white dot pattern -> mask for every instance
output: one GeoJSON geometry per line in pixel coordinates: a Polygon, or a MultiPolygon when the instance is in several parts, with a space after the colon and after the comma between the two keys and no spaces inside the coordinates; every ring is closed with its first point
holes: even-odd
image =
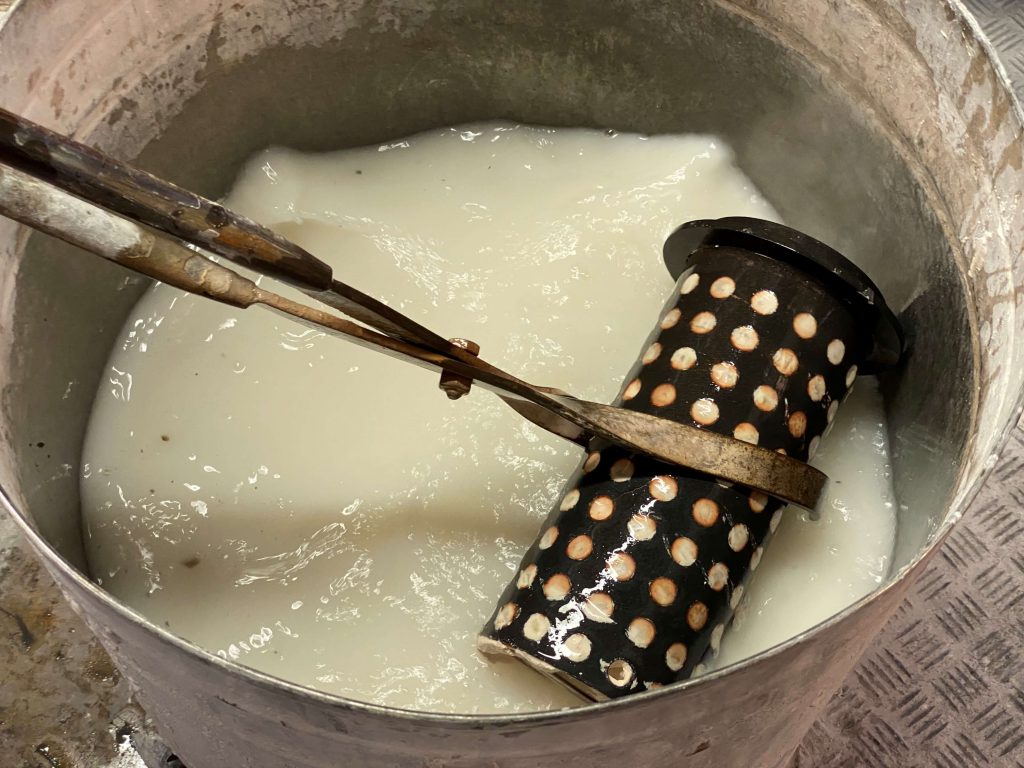
{"type": "Polygon", "coordinates": [[[615,482],[625,482],[632,478],[634,471],[634,464],[629,458],[622,458],[613,463],[610,469],[610,477],[615,482]]]}
{"type": "Polygon", "coordinates": [[[717,317],[711,312],[704,311],[693,316],[690,325],[691,331],[695,334],[703,335],[712,332],[717,324],[717,317]]]}
{"type": "Polygon", "coordinates": [[[511,624],[515,618],[519,611],[519,607],[514,603],[509,602],[502,606],[497,613],[494,624],[497,629],[501,629],[511,624]]]}
{"type": "Polygon", "coordinates": [[[533,613],[527,620],[524,625],[523,633],[526,638],[534,642],[538,642],[545,637],[550,629],[550,621],[544,614],[538,613],[533,613]]]}
{"type": "Polygon", "coordinates": [[[827,393],[825,380],[823,376],[819,374],[812,377],[809,381],[807,387],[808,395],[813,402],[819,402],[824,398],[827,393]]]}
{"type": "Polygon", "coordinates": [[[619,688],[623,688],[629,685],[634,679],[634,669],[630,663],[622,659],[615,659],[608,667],[606,674],[609,681],[615,686],[619,688]]]}
{"type": "Polygon", "coordinates": [[[658,577],[651,582],[649,590],[651,599],[660,606],[665,607],[669,606],[675,601],[678,591],[674,581],[666,577],[658,577]]]}
{"type": "Polygon", "coordinates": [[[652,497],[657,501],[666,502],[672,501],[676,496],[678,492],[678,482],[674,477],[666,475],[658,475],[651,479],[648,489],[652,497]]]}
{"type": "Polygon", "coordinates": [[[692,515],[694,520],[702,527],[711,527],[717,522],[719,515],[719,505],[711,499],[707,498],[700,498],[693,503],[692,510],[692,515]]]}
{"type": "Polygon", "coordinates": [[[751,558],[749,566],[751,571],[756,570],[761,560],[763,552],[763,547],[757,547],[754,552],[751,558]]]}
{"type": "Polygon", "coordinates": [[[614,601],[607,593],[599,592],[588,595],[582,606],[582,611],[587,619],[600,623],[611,623],[613,620],[612,616],[615,608],[614,601]]]}
{"type": "Polygon", "coordinates": [[[760,385],[754,390],[753,399],[755,405],[759,410],[767,412],[773,411],[778,405],[778,394],[773,387],[766,385],[760,385]]]}
{"type": "Polygon", "coordinates": [[[716,403],[711,398],[700,398],[693,403],[690,410],[691,418],[700,425],[708,426],[715,423],[718,420],[720,412],[716,403]]]}
{"type": "Polygon", "coordinates": [[[756,330],[750,325],[737,327],[733,330],[730,336],[730,342],[735,349],[744,352],[750,352],[756,349],[760,342],[759,336],[756,330]]]}
{"type": "Polygon", "coordinates": [[[681,347],[674,352],[671,357],[671,365],[676,370],[684,371],[693,368],[697,360],[695,350],[691,347],[681,347]]]}
{"type": "Polygon", "coordinates": [[[572,509],[578,501],[580,497],[580,493],[578,489],[573,489],[564,496],[559,508],[563,512],[572,509]]]}
{"type": "Polygon", "coordinates": [[[797,355],[792,349],[786,348],[779,348],[773,355],[772,361],[774,366],[778,372],[785,376],[790,376],[795,373],[799,366],[799,361],[797,355]]]}
{"type": "Polygon", "coordinates": [[[537,567],[534,563],[521,570],[517,582],[517,587],[520,589],[524,589],[530,587],[533,583],[536,577],[537,571],[537,567]]]}
{"type": "Polygon", "coordinates": [[[647,350],[644,354],[642,359],[643,365],[648,365],[654,362],[661,355],[662,349],[661,345],[655,341],[647,350]]]}
{"type": "MultiPolygon", "coordinates": [[[[520,649],[609,698],[656,687],[691,676],[707,651],[715,653],[734,611],[741,606],[744,579],[759,565],[765,546],[779,524],[781,503],[757,491],[672,467],[599,440],[594,442],[505,592],[485,632],[498,641],[520,649]],[[568,635],[554,629],[568,617],[576,617],[568,635]]],[[[662,315],[656,335],[645,346],[621,393],[622,407],[688,423],[804,460],[817,446],[857,373],[852,341],[858,328],[846,308],[798,280],[766,276],[743,251],[723,249],[701,261],[681,280],[677,302],[662,315]]]]}
{"type": "Polygon", "coordinates": [[[652,391],[651,396],[651,402],[655,407],[662,408],[672,404],[676,399],[676,390],[674,385],[669,383],[658,384],[652,391]]]}
{"type": "Polygon", "coordinates": [[[634,559],[631,555],[620,552],[616,552],[609,557],[606,564],[609,574],[617,581],[629,581],[635,574],[636,565],[634,559]]]}
{"type": "Polygon", "coordinates": [[[714,365],[711,370],[711,378],[714,384],[721,388],[731,388],[736,386],[739,376],[738,371],[735,365],[729,362],[721,362],[714,365]]]}
{"type": "Polygon", "coordinates": [[[803,312],[796,315],[793,320],[793,329],[800,338],[805,340],[813,338],[817,331],[817,320],[811,313],[803,312]]]}
{"type": "Polygon", "coordinates": [[[740,552],[746,547],[749,540],[749,530],[747,526],[743,524],[736,524],[730,529],[727,540],[730,548],[736,552],[740,552]]]}
{"type": "Polygon", "coordinates": [[[592,539],[587,534],[582,534],[573,538],[566,547],[566,553],[572,560],[583,560],[590,556],[593,549],[592,539]]]}
{"type": "Polygon", "coordinates": [[[730,277],[724,276],[718,278],[712,282],[710,289],[711,296],[717,299],[723,299],[732,295],[736,288],[735,282],[730,277]]]}
{"type": "Polygon", "coordinates": [[[708,610],[706,605],[702,602],[696,601],[687,609],[686,620],[691,629],[698,631],[706,625],[708,618],[708,610]]]}
{"type": "Polygon", "coordinates": [[[826,354],[829,362],[833,365],[838,365],[843,361],[845,354],[845,344],[840,339],[833,339],[828,345],[826,354]]]}
{"type": "Polygon", "coordinates": [[[733,431],[733,436],[737,439],[752,444],[757,445],[759,441],[759,433],[755,426],[748,422],[743,422],[735,427],[733,431]]]}
{"type": "Polygon", "coordinates": [[[820,436],[816,436],[810,440],[808,451],[808,457],[811,458],[815,455],[820,444],[821,438],[820,436]]]}
{"type": "Polygon", "coordinates": [[[778,300],[776,294],[770,290],[762,290],[754,294],[751,299],[751,307],[758,315],[770,315],[775,313],[778,308],[778,300]]]}
{"type": "Polygon", "coordinates": [[[548,600],[556,601],[565,599],[568,595],[571,589],[571,583],[565,574],[555,574],[544,582],[543,593],[548,600]]]}
{"type": "Polygon", "coordinates": [[[752,491],[749,496],[749,506],[752,511],[756,513],[762,512],[767,506],[769,499],[767,495],[761,492],[756,491],[752,491]]]}
{"type": "Polygon", "coordinates": [[[698,273],[694,272],[684,279],[681,284],[680,293],[684,295],[691,293],[696,289],[700,282],[700,276],[698,273]]]}
{"type": "Polygon", "coordinates": [[[567,637],[562,646],[564,657],[573,662],[581,662],[587,659],[590,655],[592,648],[592,642],[586,634],[580,633],[575,633],[567,637]]]}
{"type": "Polygon", "coordinates": [[[638,541],[647,541],[654,537],[657,529],[656,522],[649,515],[641,514],[634,514],[627,526],[628,532],[631,537],[638,541]]]}
{"type": "Polygon", "coordinates": [[[664,330],[671,329],[677,325],[681,317],[681,313],[679,309],[672,309],[663,317],[660,323],[660,327],[664,330]]]}
{"type": "Polygon", "coordinates": [[[670,645],[666,652],[666,665],[670,670],[675,671],[681,669],[687,658],[687,649],[685,645],[677,642],[670,645]]]}
{"type": "Polygon", "coordinates": [[[674,561],[685,568],[696,562],[698,554],[698,548],[695,542],[691,539],[687,537],[679,537],[672,543],[671,552],[674,561]]]}
{"type": "Polygon", "coordinates": [[[600,521],[609,519],[614,511],[615,503],[611,496],[605,495],[594,497],[589,506],[589,515],[592,519],[600,521]]]}
{"type": "Polygon", "coordinates": [[[623,400],[629,401],[635,398],[642,388],[642,383],[640,379],[636,378],[629,383],[625,389],[623,395],[623,400]]]}
{"type": "Polygon", "coordinates": [[[627,637],[639,648],[648,648],[656,635],[656,626],[650,619],[644,618],[639,618],[632,620],[627,628],[627,637]]]}
{"type": "Polygon", "coordinates": [[[730,599],[730,607],[734,610],[736,609],[742,600],[744,589],[744,585],[738,585],[733,591],[732,597],[730,599]]]}
{"type": "Polygon", "coordinates": [[[727,566],[721,563],[716,563],[708,570],[707,579],[708,584],[714,591],[720,591],[726,587],[728,583],[728,576],[729,574],[727,566]]]}

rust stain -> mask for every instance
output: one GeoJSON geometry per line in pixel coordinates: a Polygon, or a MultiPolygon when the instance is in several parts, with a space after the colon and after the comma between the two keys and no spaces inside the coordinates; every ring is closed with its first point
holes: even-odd
{"type": "Polygon", "coordinates": [[[957,107],[959,111],[963,111],[966,105],[967,98],[971,91],[985,80],[988,72],[988,62],[986,58],[982,56],[977,56],[972,59],[967,73],[961,84],[960,91],[957,98],[957,107]]]}
{"type": "Polygon", "coordinates": [[[989,76],[992,93],[990,104],[990,115],[986,135],[991,138],[995,137],[1000,129],[1005,123],[1010,112],[1011,100],[1009,94],[1000,84],[994,73],[990,71],[989,76]]]}
{"type": "Polygon", "coordinates": [[[54,111],[55,116],[59,117],[62,113],[64,94],[64,90],[60,82],[56,82],[54,86],[50,102],[50,104],[54,111]]]}
{"type": "Polygon", "coordinates": [[[26,650],[30,649],[35,642],[35,636],[31,631],[23,619],[19,614],[12,612],[0,607],[0,614],[3,614],[13,622],[17,628],[17,632],[21,643],[26,650]]]}
{"type": "Polygon", "coordinates": [[[1024,150],[1022,150],[1022,142],[1019,137],[1018,139],[1009,143],[1004,149],[998,162],[997,169],[1001,169],[1009,167],[1015,170],[1021,170],[1024,158],[1024,150]]]}
{"type": "Polygon", "coordinates": [[[985,109],[979,105],[974,111],[971,116],[967,126],[966,132],[968,136],[979,136],[983,127],[987,121],[987,115],[985,109]]]}

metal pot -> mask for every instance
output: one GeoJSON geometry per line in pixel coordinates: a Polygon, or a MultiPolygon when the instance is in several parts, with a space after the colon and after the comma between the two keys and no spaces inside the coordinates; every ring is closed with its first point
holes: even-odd
{"type": "Polygon", "coordinates": [[[702,678],[578,710],[513,716],[446,716],[403,712],[324,695],[248,670],[172,636],[104,593],[84,573],[78,509],[79,454],[89,409],[114,333],[144,286],[117,270],[0,221],[0,479],[5,503],[69,599],[132,682],[161,733],[190,768],[330,766],[585,766],[614,763],[699,766],[783,766],[816,715],[892,611],[982,482],[1008,427],[1019,415],[1024,372],[1024,317],[1015,294],[1024,283],[1021,112],[958,1],[837,0],[778,3],[738,0],[485,3],[481,0],[441,0],[248,2],[88,0],[70,3],[23,0],[0,18],[0,103],[211,196],[220,195],[247,154],[275,142],[313,151],[374,142],[431,127],[490,117],[644,131],[718,132],[736,149],[739,162],[788,223],[839,248],[877,281],[910,333],[914,355],[884,381],[901,518],[891,578],[881,589],[825,623],[755,658],[702,678]],[[45,441],[49,459],[33,448],[45,441]]]}

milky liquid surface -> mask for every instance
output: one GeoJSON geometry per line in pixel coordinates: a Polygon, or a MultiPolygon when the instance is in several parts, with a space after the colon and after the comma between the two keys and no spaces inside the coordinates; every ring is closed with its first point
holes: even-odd
{"type": "MultiPolygon", "coordinates": [[[[151,619],[202,647],[279,677],[354,698],[405,708],[472,713],[526,711],[576,705],[577,697],[514,662],[483,659],[473,647],[478,632],[580,457],[579,449],[532,426],[482,389],[453,404],[444,397],[433,374],[318,333],[260,309],[235,310],[159,284],[147,292],[131,314],[114,349],[96,401],[84,449],[82,492],[88,554],[96,581],[151,619]]],[[[284,234],[332,265],[337,276],[447,336],[469,337],[481,344],[483,357],[530,381],[607,403],[615,396],[673,285],[659,255],[664,238],[682,221],[731,215],[775,216],[717,139],[704,136],[645,137],[492,123],[435,131],[383,146],[314,156],[273,148],[250,159],[227,204],[284,234]]],[[[724,639],[721,659],[745,655],[811,625],[876,587],[886,568],[894,527],[880,404],[863,380],[840,413],[835,432],[854,426],[865,439],[839,439],[829,470],[843,476],[841,503],[829,507],[821,521],[807,522],[791,511],[762,562],[743,629],[724,639]],[[787,551],[804,564],[795,570],[782,555],[787,551]]]]}

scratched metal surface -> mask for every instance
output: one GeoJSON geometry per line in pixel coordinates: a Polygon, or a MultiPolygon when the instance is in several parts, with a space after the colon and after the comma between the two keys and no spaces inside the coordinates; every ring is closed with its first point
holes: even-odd
{"type": "MultiPolygon", "coordinates": [[[[793,762],[800,768],[980,768],[984,766],[1024,768],[1024,479],[1024,428],[1017,428],[992,479],[899,610],[805,738],[793,762]]],[[[85,627],[78,621],[34,558],[25,550],[7,517],[0,515],[0,764],[14,768],[65,766],[91,768],[176,768],[130,701],[129,690],[85,627]]],[[[1024,0],[966,0],[997,48],[1014,84],[1024,93],[1024,0]]],[[[10,0],[0,0],[0,14],[8,8],[10,0]]]]}

